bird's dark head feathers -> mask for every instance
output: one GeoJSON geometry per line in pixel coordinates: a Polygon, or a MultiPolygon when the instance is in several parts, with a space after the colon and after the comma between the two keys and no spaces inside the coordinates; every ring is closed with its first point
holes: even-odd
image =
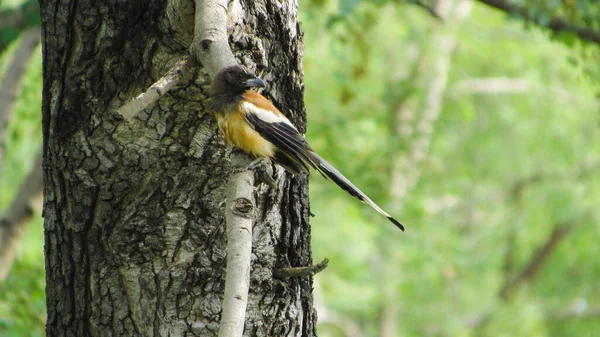
{"type": "Polygon", "coordinates": [[[240,94],[249,88],[258,87],[266,87],[266,84],[259,78],[243,67],[238,65],[237,65],[224,68],[217,73],[214,78],[211,85],[210,92],[211,96],[226,94],[240,94]]]}

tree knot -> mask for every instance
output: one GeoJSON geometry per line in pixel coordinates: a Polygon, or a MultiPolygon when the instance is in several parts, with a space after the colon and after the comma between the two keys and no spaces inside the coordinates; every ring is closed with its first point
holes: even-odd
{"type": "Polygon", "coordinates": [[[213,42],[213,41],[209,39],[205,39],[200,42],[201,47],[205,52],[209,51],[210,48],[213,42]]]}
{"type": "Polygon", "coordinates": [[[251,200],[248,199],[243,197],[241,197],[233,200],[231,210],[234,215],[241,217],[250,219],[253,215],[254,211],[254,206],[251,200]]]}

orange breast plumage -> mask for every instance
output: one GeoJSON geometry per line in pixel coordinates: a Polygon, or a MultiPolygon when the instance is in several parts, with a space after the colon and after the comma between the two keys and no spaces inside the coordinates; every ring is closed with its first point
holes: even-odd
{"type": "Polygon", "coordinates": [[[219,129],[229,144],[239,148],[258,157],[273,158],[275,149],[274,145],[265,139],[249,125],[245,119],[244,114],[239,111],[233,111],[222,114],[216,114],[219,129]]]}

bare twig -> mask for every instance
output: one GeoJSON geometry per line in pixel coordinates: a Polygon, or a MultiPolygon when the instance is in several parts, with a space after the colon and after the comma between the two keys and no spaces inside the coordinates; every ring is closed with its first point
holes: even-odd
{"type": "Polygon", "coordinates": [[[279,269],[274,272],[275,277],[286,278],[302,277],[309,276],[313,276],[327,268],[329,261],[326,257],[323,261],[317,264],[305,267],[285,268],[279,269]]]}
{"type": "Polygon", "coordinates": [[[0,220],[0,280],[4,280],[8,274],[16,252],[16,247],[33,215],[40,213],[40,208],[37,204],[41,204],[42,182],[42,156],[40,152],[31,171],[22,184],[16,197],[0,220]]]}
{"type": "Polygon", "coordinates": [[[194,65],[193,59],[188,56],[184,56],[169,72],[153,84],[143,93],[139,95],[119,108],[117,112],[124,116],[126,120],[131,120],[140,112],[157,101],[180,82],[183,74],[194,65]]]}
{"type": "Polygon", "coordinates": [[[556,33],[567,32],[575,34],[582,40],[600,44],[600,32],[587,27],[582,26],[571,23],[568,19],[560,17],[554,17],[545,25],[537,21],[529,12],[526,7],[523,6],[516,3],[504,0],[476,0],[479,2],[513,15],[518,15],[522,17],[526,20],[534,23],[544,28],[547,28],[556,33]]]}

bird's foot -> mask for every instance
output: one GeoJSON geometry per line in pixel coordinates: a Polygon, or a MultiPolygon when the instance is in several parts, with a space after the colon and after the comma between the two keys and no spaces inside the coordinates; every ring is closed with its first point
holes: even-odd
{"type": "Polygon", "coordinates": [[[262,181],[266,184],[270,186],[272,189],[276,189],[278,185],[277,184],[276,180],[271,176],[267,170],[263,170],[262,167],[258,169],[257,172],[260,176],[262,181]]]}
{"type": "Polygon", "coordinates": [[[278,186],[276,181],[271,175],[272,171],[270,165],[270,160],[263,158],[259,158],[254,160],[250,163],[244,167],[238,168],[237,172],[241,172],[249,170],[254,170],[260,177],[261,181],[268,185],[274,189],[278,186]]]}
{"type": "Polygon", "coordinates": [[[254,160],[251,163],[246,166],[244,170],[250,170],[258,168],[262,168],[262,166],[264,166],[268,165],[269,161],[268,159],[262,158],[258,158],[254,160]]]}

